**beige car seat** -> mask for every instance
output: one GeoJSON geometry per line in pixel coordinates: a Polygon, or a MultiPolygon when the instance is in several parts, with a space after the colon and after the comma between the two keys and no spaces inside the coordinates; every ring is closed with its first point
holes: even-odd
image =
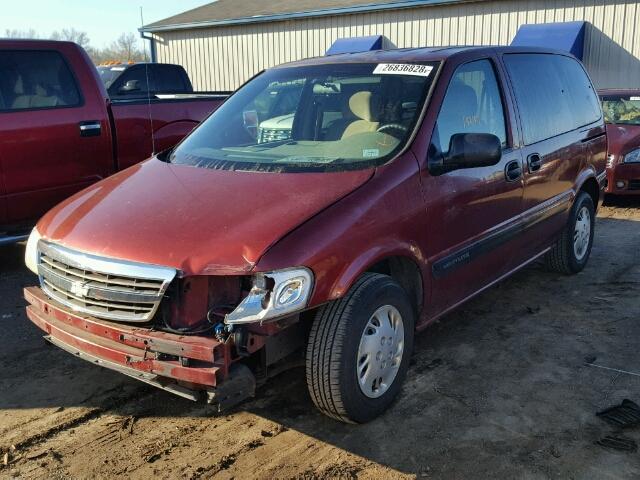
{"type": "Polygon", "coordinates": [[[376,131],[380,124],[378,120],[379,110],[380,111],[378,97],[371,92],[367,91],[359,91],[351,96],[349,100],[349,109],[357,119],[351,122],[345,129],[342,135],[342,139],[347,138],[356,134],[367,132],[372,132],[376,131]]]}
{"type": "Polygon", "coordinates": [[[35,108],[52,107],[60,105],[58,97],[54,95],[48,95],[46,89],[40,85],[36,85],[28,92],[23,78],[19,77],[15,85],[14,92],[16,96],[12,104],[12,109],[22,109],[35,108]]]}

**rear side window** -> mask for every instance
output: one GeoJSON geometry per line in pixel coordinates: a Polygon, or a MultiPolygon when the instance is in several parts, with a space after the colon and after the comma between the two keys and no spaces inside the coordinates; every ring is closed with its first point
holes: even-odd
{"type": "Polygon", "coordinates": [[[451,137],[455,134],[462,133],[488,133],[498,136],[503,146],[507,146],[504,110],[498,84],[492,64],[489,60],[479,60],[460,66],[455,72],[449,85],[440,110],[432,138],[432,147],[438,152],[444,153],[448,151],[451,137]]]}
{"type": "Polygon", "coordinates": [[[605,122],[612,124],[640,125],[640,95],[607,95],[602,97],[602,106],[605,118],[605,122]]]}
{"type": "Polygon", "coordinates": [[[513,84],[523,126],[524,140],[527,145],[573,130],[598,120],[602,116],[598,98],[583,68],[576,60],[562,55],[540,54],[508,54],[503,57],[513,84]]]}
{"type": "Polygon", "coordinates": [[[50,51],[7,51],[0,51],[0,111],[14,111],[34,109],[57,108],[81,105],[81,97],[71,71],[62,57],[58,52],[50,51]]]}
{"type": "Polygon", "coordinates": [[[172,66],[158,65],[153,66],[153,76],[154,84],[152,90],[156,93],[188,93],[190,90],[185,80],[185,76],[181,68],[172,66]]]}

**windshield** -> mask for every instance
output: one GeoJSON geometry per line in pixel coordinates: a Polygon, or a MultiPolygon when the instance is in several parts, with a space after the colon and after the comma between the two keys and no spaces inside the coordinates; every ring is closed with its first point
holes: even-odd
{"type": "Polygon", "coordinates": [[[261,74],[238,91],[180,144],[168,158],[169,163],[216,169],[280,171],[320,171],[365,168],[383,163],[390,158],[406,144],[421,112],[434,72],[435,63],[423,64],[329,64],[307,67],[276,68],[261,74]]]}
{"type": "Polygon", "coordinates": [[[617,124],[640,125],[640,91],[637,95],[608,95],[602,97],[602,105],[606,123],[617,124]]]}
{"type": "Polygon", "coordinates": [[[126,70],[126,66],[102,66],[97,68],[99,74],[104,86],[108,89],[119,76],[126,70]]]}

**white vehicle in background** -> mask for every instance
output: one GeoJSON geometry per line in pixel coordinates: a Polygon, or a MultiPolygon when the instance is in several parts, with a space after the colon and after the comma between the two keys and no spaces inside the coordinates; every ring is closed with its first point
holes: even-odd
{"type": "Polygon", "coordinates": [[[277,141],[287,140],[291,138],[292,127],[295,113],[288,114],[270,118],[260,123],[258,130],[258,143],[267,143],[277,141]]]}

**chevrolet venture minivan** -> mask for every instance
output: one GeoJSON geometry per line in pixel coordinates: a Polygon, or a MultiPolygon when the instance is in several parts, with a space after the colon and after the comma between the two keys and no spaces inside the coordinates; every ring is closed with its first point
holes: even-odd
{"type": "Polygon", "coordinates": [[[178,146],[81,191],[46,214],[33,231],[27,244],[26,263],[39,277],[39,287],[25,288],[28,315],[50,342],[78,356],[194,400],[204,400],[224,408],[252,395],[257,385],[304,358],[309,392],[318,409],[345,422],[367,422],[386,410],[397,395],[406,376],[416,333],[470,298],[543,255],[549,268],[568,275],[580,272],[588,261],[594,236],[594,220],[605,180],[607,142],[600,102],[582,65],[568,53],[532,48],[498,47],[458,47],[385,50],[306,59],[266,70],[244,85],[178,146]],[[259,131],[272,118],[289,116],[284,133],[266,136],[259,131]]]}

